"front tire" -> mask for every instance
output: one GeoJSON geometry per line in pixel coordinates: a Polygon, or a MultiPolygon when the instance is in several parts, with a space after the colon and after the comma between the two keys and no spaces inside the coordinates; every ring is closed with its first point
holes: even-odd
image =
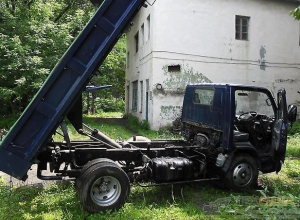
{"type": "Polygon", "coordinates": [[[117,210],[123,206],[126,200],[129,195],[130,189],[130,184],[129,179],[127,175],[116,163],[112,162],[104,162],[100,163],[97,163],[88,168],[79,178],[81,183],[79,190],[79,194],[80,200],[83,206],[88,212],[92,213],[101,212],[99,211],[105,212],[109,210],[113,211],[117,210]]]}
{"type": "Polygon", "coordinates": [[[256,183],[257,185],[258,175],[258,168],[257,163],[253,157],[247,154],[240,154],[236,155],[231,164],[226,174],[225,179],[226,186],[230,189],[236,191],[242,191],[248,188],[253,187],[256,183]]]}

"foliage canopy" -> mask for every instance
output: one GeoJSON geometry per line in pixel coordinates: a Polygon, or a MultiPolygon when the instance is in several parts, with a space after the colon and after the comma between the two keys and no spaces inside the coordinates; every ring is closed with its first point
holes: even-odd
{"type": "Polygon", "coordinates": [[[291,12],[290,14],[297,20],[300,20],[300,5],[292,11],[291,12]]]}
{"type": "MultiPolygon", "coordinates": [[[[88,0],[0,0],[0,68],[0,99],[2,107],[0,110],[0,115],[17,114],[21,113],[44,82],[50,71],[91,17],[96,9],[88,0]]],[[[121,44],[113,49],[113,53],[109,56],[101,68],[102,76],[94,78],[93,82],[98,85],[109,84],[123,83],[124,79],[125,51],[125,40],[122,40],[121,44]],[[105,76],[105,74],[116,74],[113,76],[105,76]]],[[[118,97],[122,95],[122,89],[115,90],[118,97]]],[[[116,89],[121,87],[113,85],[116,89]]]]}

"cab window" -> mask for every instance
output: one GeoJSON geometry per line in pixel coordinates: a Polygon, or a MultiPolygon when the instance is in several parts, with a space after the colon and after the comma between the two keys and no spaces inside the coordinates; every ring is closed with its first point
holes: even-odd
{"type": "Polygon", "coordinates": [[[204,89],[195,89],[193,98],[193,102],[196,104],[207,105],[212,105],[213,103],[214,94],[214,90],[204,89]]]}
{"type": "Polygon", "coordinates": [[[246,112],[255,112],[269,116],[274,117],[274,112],[273,107],[269,104],[268,103],[269,98],[266,93],[255,91],[237,90],[235,93],[235,105],[236,115],[238,115],[242,114],[246,112]]]}

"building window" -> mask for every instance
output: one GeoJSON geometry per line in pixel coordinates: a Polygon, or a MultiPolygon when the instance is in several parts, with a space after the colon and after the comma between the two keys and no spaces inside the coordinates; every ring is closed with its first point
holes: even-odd
{"type": "Polygon", "coordinates": [[[139,46],[139,33],[138,31],[134,37],[135,45],[135,51],[138,52],[139,46]]]}
{"type": "Polygon", "coordinates": [[[142,114],[143,108],[143,81],[140,81],[140,111],[142,114]]]}
{"type": "Polygon", "coordinates": [[[168,66],[168,72],[180,72],[181,68],[180,65],[170,65],[172,66],[168,66]]]}
{"type": "Polygon", "coordinates": [[[144,45],[144,23],[141,27],[141,45],[144,45]]]}
{"type": "Polygon", "coordinates": [[[147,79],[146,82],[146,90],[148,93],[149,90],[149,86],[150,88],[149,83],[149,79],[147,79]]]}
{"type": "Polygon", "coordinates": [[[127,55],[127,60],[126,65],[127,63],[127,68],[129,68],[129,65],[130,61],[129,60],[130,52],[128,50],[127,55]]]}
{"type": "Polygon", "coordinates": [[[130,111],[130,103],[129,105],[130,101],[130,85],[127,85],[126,87],[126,91],[125,98],[126,96],[125,100],[126,100],[125,106],[125,110],[128,115],[130,111]]]}
{"type": "Polygon", "coordinates": [[[147,37],[147,41],[150,40],[150,32],[151,34],[150,27],[150,14],[147,18],[147,28],[148,32],[147,37]]]}
{"type": "Polygon", "coordinates": [[[133,111],[137,111],[138,95],[138,81],[136,81],[132,83],[132,109],[133,111]]]}
{"type": "Polygon", "coordinates": [[[249,23],[250,17],[242,16],[236,16],[235,25],[236,25],[235,38],[238,40],[249,40],[249,23]]]}

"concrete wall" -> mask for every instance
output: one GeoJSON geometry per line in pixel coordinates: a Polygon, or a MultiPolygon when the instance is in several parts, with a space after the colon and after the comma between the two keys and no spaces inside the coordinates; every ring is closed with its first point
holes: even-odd
{"type": "MultiPolygon", "coordinates": [[[[157,0],[154,6],[142,9],[134,21],[134,25],[127,33],[127,49],[129,53],[129,66],[126,72],[126,86],[131,87],[132,82],[136,80],[141,81],[149,80],[149,93],[148,120],[154,130],[171,122],[179,112],[182,101],[184,89],[186,84],[205,82],[224,83],[237,83],[255,85],[267,87],[276,94],[277,89],[283,88],[287,89],[288,103],[293,103],[300,99],[296,91],[300,89],[299,83],[300,79],[299,70],[300,66],[299,29],[299,22],[294,20],[288,13],[299,4],[282,1],[260,0],[184,0],[157,0]],[[235,15],[250,17],[249,30],[249,41],[235,39],[235,15]],[[140,43],[138,53],[134,54],[134,36],[138,30],[141,38],[141,26],[144,22],[145,36],[148,32],[146,22],[149,15],[151,20],[150,35],[150,40],[144,40],[144,44],[140,43]],[[180,65],[180,71],[168,72],[168,66],[180,65]],[[156,89],[159,83],[163,89],[156,89]]],[[[142,120],[146,118],[145,104],[142,111],[131,112],[131,88],[129,93],[126,97],[129,101],[128,112],[133,114],[142,120]]]]}

